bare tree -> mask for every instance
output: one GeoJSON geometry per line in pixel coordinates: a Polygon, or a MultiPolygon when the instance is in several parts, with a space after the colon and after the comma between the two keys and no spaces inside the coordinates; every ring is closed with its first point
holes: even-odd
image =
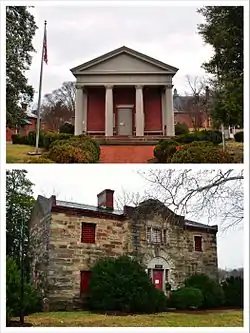
{"type": "Polygon", "coordinates": [[[46,94],[44,97],[43,104],[45,106],[52,106],[58,104],[56,103],[60,103],[73,113],[74,113],[75,107],[75,98],[76,92],[75,83],[70,81],[66,82],[64,82],[60,88],[55,90],[50,94],[46,94]]]}
{"type": "Polygon", "coordinates": [[[186,97],[183,100],[180,111],[185,111],[189,116],[192,122],[194,130],[199,130],[200,127],[202,127],[205,119],[205,127],[209,126],[208,125],[208,121],[207,106],[206,108],[207,102],[207,88],[205,79],[196,76],[194,77],[187,75],[186,78],[188,89],[185,93],[186,97]]]}
{"type": "Polygon", "coordinates": [[[75,82],[64,82],[60,88],[55,90],[51,93],[44,96],[43,102],[41,108],[41,119],[45,125],[46,129],[54,130],[58,130],[60,126],[66,122],[71,122],[74,115],[75,107],[75,93],[76,91],[75,86],[75,82]]]}
{"type": "Polygon", "coordinates": [[[43,106],[41,118],[46,127],[46,129],[49,129],[55,131],[59,130],[60,126],[64,124],[66,121],[71,122],[73,114],[72,111],[62,104],[62,102],[57,102],[57,103],[50,106],[48,104],[47,106],[43,106]]]}
{"type": "Polygon", "coordinates": [[[188,169],[183,170],[163,169],[152,169],[146,172],[140,171],[139,174],[149,183],[149,187],[145,193],[146,197],[159,200],[175,212],[182,215],[189,216],[197,219],[206,216],[209,223],[215,219],[220,219],[222,230],[225,230],[230,227],[240,225],[244,218],[244,190],[243,185],[244,177],[243,170],[199,170],[199,171],[188,169]]]}

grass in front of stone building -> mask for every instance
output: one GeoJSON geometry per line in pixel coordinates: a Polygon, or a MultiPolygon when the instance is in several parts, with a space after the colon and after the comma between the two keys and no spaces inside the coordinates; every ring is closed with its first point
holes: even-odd
{"type": "Polygon", "coordinates": [[[46,312],[33,314],[25,317],[25,322],[31,324],[35,327],[243,327],[243,310],[222,310],[220,311],[211,311],[213,312],[206,311],[199,313],[189,314],[191,313],[177,313],[171,312],[147,315],[140,315],[118,316],[95,314],[86,311],[66,312],[46,312]]]}
{"type": "Polygon", "coordinates": [[[29,152],[33,152],[35,151],[35,147],[34,146],[24,145],[15,144],[7,143],[6,146],[6,163],[29,163],[36,162],[36,160],[40,157],[38,156],[34,156],[28,155],[29,152]]]}

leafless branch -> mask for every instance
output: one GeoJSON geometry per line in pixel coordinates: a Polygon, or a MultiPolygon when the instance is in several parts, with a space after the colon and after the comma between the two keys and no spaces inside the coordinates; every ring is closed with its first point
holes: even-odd
{"type": "Polygon", "coordinates": [[[189,216],[197,219],[206,216],[209,222],[216,220],[221,220],[221,226],[223,230],[236,225],[240,225],[244,218],[244,192],[243,185],[244,177],[243,170],[239,171],[233,170],[208,170],[192,171],[191,169],[179,170],[153,169],[146,172],[139,171],[139,174],[148,182],[149,186],[146,192],[146,197],[160,200],[177,213],[182,215],[189,216]]]}

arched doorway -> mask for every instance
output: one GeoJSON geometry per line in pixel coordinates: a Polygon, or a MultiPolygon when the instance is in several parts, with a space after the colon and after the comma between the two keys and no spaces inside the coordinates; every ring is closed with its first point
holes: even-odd
{"type": "Polygon", "coordinates": [[[163,258],[161,257],[155,257],[147,264],[147,268],[148,274],[156,288],[161,290],[165,292],[166,294],[167,290],[166,285],[169,283],[170,267],[169,263],[163,258]]]}

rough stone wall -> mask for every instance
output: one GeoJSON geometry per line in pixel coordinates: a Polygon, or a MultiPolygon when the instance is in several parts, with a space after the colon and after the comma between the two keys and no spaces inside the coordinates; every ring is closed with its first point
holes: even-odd
{"type": "Polygon", "coordinates": [[[106,257],[116,257],[122,255],[126,248],[126,227],[127,223],[123,221],[72,215],[63,213],[52,213],[51,235],[49,248],[50,254],[50,259],[48,275],[48,295],[51,305],[53,302],[57,306],[62,303],[75,305],[81,302],[80,295],[80,271],[89,271],[98,259],[106,257]],[[96,223],[96,244],[89,244],[81,243],[81,226],[82,222],[91,223],[96,223]]]}
{"type": "Polygon", "coordinates": [[[47,279],[49,260],[49,239],[51,219],[51,215],[52,214],[48,213],[44,215],[38,204],[37,204],[32,214],[30,222],[30,249],[29,247],[31,258],[32,258],[31,263],[31,271],[33,275],[36,270],[38,274],[38,281],[37,281],[39,289],[42,293],[44,297],[47,297],[46,293],[47,291],[47,279]]]}
{"type": "Polygon", "coordinates": [[[130,220],[128,237],[130,238],[129,245],[129,253],[138,257],[142,264],[146,267],[151,260],[156,257],[162,257],[169,265],[169,281],[173,289],[176,288],[182,284],[185,278],[197,272],[197,273],[202,272],[214,278],[217,278],[217,256],[216,235],[205,232],[191,230],[183,228],[182,221],[174,221],[172,217],[164,217],[156,214],[148,219],[144,219],[130,220]],[[156,245],[147,243],[147,227],[149,226],[166,229],[166,244],[159,244],[156,245]],[[194,251],[194,235],[198,236],[202,236],[203,246],[203,252],[194,251]]]}

